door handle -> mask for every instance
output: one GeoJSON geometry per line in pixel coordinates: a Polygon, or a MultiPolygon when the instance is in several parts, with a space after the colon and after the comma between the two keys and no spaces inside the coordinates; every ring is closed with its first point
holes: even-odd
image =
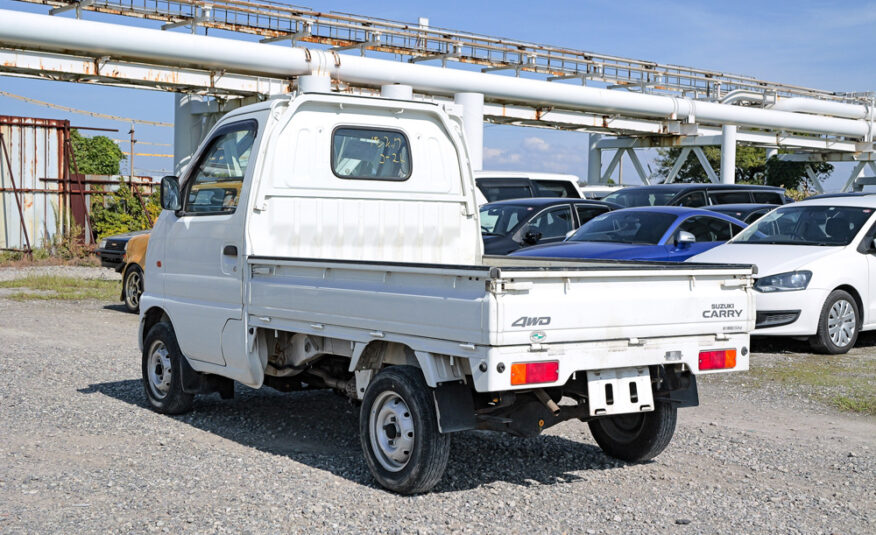
{"type": "Polygon", "coordinates": [[[236,256],[238,255],[238,251],[237,246],[233,245],[226,245],[223,249],[223,255],[226,256],[236,256]]]}

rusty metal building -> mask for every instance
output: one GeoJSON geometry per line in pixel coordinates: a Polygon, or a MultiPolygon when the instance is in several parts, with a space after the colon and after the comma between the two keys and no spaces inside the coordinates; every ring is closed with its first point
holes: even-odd
{"type": "Polygon", "coordinates": [[[85,243],[90,243],[91,234],[88,218],[87,180],[84,175],[74,174],[71,170],[72,148],[70,141],[70,121],[26,117],[0,116],[0,249],[27,250],[51,244],[57,233],[65,233],[75,225],[82,229],[85,243]]]}

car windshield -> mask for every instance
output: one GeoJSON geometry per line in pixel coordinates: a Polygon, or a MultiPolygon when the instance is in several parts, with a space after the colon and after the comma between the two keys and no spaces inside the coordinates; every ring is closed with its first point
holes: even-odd
{"type": "Polygon", "coordinates": [[[528,206],[504,204],[494,205],[487,204],[481,207],[480,214],[481,232],[486,235],[497,235],[504,236],[509,234],[515,230],[520,224],[528,219],[535,212],[535,207],[528,206]]]}
{"type": "Polygon", "coordinates": [[[615,203],[625,207],[654,206],[665,206],[676,196],[678,192],[673,190],[668,190],[648,188],[632,188],[618,191],[606,196],[602,200],[615,203]]]}
{"type": "Polygon", "coordinates": [[[873,209],[856,207],[812,205],[808,206],[794,205],[778,209],[764,216],[733,239],[733,243],[772,244],[829,246],[847,246],[873,213],[873,209]]]}
{"type": "Polygon", "coordinates": [[[613,242],[620,243],[654,245],[658,244],[661,238],[677,218],[672,214],[643,211],[628,211],[623,210],[598,216],[583,225],[567,241],[613,242]]]}

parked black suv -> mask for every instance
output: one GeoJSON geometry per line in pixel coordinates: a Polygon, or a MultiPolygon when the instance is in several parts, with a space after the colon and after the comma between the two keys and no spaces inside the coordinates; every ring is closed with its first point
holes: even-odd
{"type": "Polygon", "coordinates": [[[604,201],[612,202],[625,207],[652,206],[672,206],[703,207],[713,205],[754,203],[759,204],[787,204],[794,201],[785,195],[785,191],[778,187],[741,184],[726,184],[696,183],[694,184],[666,184],[630,187],[617,191],[603,198],[604,201]]]}

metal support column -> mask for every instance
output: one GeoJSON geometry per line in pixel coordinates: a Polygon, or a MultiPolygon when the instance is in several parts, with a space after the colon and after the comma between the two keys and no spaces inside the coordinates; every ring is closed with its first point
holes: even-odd
{"type": "Polygon", "coordinates": [[[735,184],[736,140],[737,129],[736,125],[723,125],[722,130],[721,159],[721,166],[720,173],[721,183],[728,184],[735,184]]]}
{"type": "Polygon", "coordinates": [[[601,134],[590,133],[589,136],[588,171],[587,181],[588,185],[597,185],[602,183],[602,149],[598,148],[598,144],[603,137],[601,134]]]}
{"type": "Polygon", "coordinates": [[[479,170],[483,169],[483,142],[484,120],[484,95],[480,93],[456,93],[454,96],[455,103],[463,106],[463,126],[472,166],[474,170],[479,170]]]}
{"type": "Polygon", "coordinates": [[[179,176],[202,141],[222,115],[218,103],[203,96],[190,94],[174,94],[174,174],[179,176]]]}

